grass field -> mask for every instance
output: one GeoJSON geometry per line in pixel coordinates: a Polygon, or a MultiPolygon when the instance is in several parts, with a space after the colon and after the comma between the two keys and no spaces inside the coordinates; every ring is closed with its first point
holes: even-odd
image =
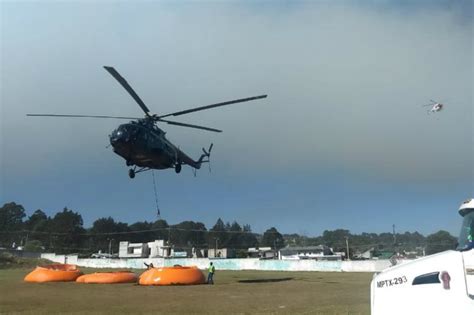
{"type": "MultiPolygon", "coordinates": [[[[0,313],[48,314],[57,313],[85,313],[108,314],[124,313],[139,314],[272,314],[370,314],[369,285],[373,274],[365,273],[283,272],[243,271],[217,271],[214,285],[145,287],[132,284],[102,285],[67,283],[55,283],[33,284],[23,282],[23,278],[32,269],[0,269],[0,313]]],[[[84,273],[96,272],[92,269],[81,268],[84,273]]],[[[135,271],[139,274],[143,271],[135,271]]]]}

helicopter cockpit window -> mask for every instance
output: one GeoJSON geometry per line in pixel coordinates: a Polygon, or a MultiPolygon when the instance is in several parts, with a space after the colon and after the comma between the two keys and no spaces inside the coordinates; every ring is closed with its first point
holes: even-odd
{"type": "Polygon", "coordinates": [[[458,250],[465,250],[469,249],[474,248],[474,211],[471,211],[471,212],[465,215],[464,217],[458,242],[458,250]]]}
{"type": "Polygon", "coordinates": [[[119,133],[120,131],[122,134],[127,132],[127,126],[123,125],[121,127],[120,125],[118,129],[117,129],[119,133]]]}
{"type": "Polygon", "coordinates": [[[117,138],[119,138],[123,136],[125,132],[123,128],[120,126],[119,128],[115,129],[112,133],[112,137],[117,138]]]}

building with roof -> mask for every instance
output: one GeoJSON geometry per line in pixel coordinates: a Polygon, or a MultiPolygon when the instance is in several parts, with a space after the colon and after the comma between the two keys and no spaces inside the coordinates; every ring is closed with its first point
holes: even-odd
{"type": "Polygon", "coordinates": [[[317,246],[309,246],[291,247],[287,247],[280,249],[279,254],[279,259],[286,260],[301,260],[305,259],[324,260],[342,260],[342,255],[335,255],[332,250],[332,249],[325,245],[319,245],[317,246]]]}

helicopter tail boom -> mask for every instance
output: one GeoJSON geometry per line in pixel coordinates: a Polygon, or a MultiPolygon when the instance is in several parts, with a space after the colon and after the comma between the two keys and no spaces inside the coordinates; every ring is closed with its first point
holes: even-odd
{"type": "Polygon", "coordinates": [[[208,149],[202,148],[203,154],[201,154],[201,155],[197,161],[194,160],[187,155],[185,153],[178,149],[178,163],[188,165],[196,169],[200,169],[203,162],[204,163],[208,163],[213,146],[212,142],[208,149]]]}

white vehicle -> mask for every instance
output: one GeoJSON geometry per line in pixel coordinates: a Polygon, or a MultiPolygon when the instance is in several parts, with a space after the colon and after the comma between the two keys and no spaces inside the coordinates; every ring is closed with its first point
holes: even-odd
{"type": "Polygon", "coordinates": [[[474,198],[464,202],[458,211],[463,217],[463,222],[458,243],[458,250],[451,250],[428,256],[406,263],[391,267],[375,275],[371,283],[371,315],[410,314],[429,314],[474,315],[474,198]]]}

